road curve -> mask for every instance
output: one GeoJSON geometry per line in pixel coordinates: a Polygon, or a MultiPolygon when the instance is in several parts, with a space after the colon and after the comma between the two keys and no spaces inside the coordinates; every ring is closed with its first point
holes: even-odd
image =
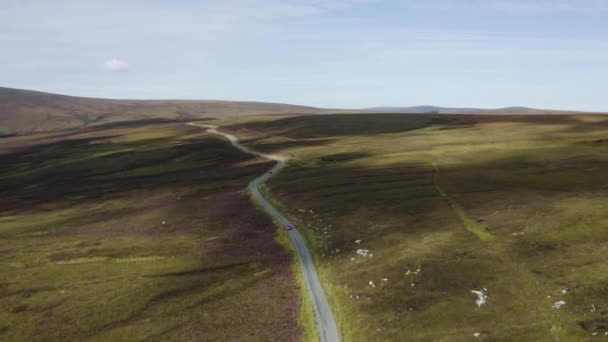
{"type": "Polygon", "coordinates": [[[274,219],[284,228],[288,226],[295,227],[287,231],[294,244],[306,285],[308,295],[311,300],[319,333],[319,338],[321,342],[339,342],[340,339],[334,318],[321,285],[309,251],[307,247],[304,239],[295,226],[277,209],[273,206],[265,199],[260,190],[260,185],[276,174],[285,166],[286,158],[278,155],[270,155],[254,151],[240,144],[237,137],[217,130],[217,126],[189,123],[189,125],[206,128],[209,133],[221,135],[228,139],[233,146],[246,153],[256,155],[268,159],[273,160],[277,162],[275,166],[267,172],[253,180],[249,185],[249,189],[254,200],[274,219]]]}

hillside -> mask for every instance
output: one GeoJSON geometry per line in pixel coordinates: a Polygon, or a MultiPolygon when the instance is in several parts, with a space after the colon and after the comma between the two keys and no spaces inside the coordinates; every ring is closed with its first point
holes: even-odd
{"type": "Polygon", "coordinates": [[[271,154],[290,156],[293,162],[266,184],[266,190],[306,237],[344,341],[593,341],[608,337],[608,264],[605,257],[608,247],[608,186],[604,180],[608,162],[608,115],[532,115],[374,114],[348,115],[311,115],[241,123],[221,128],[239,137],[249,148],[271,154]]]}
{"type": "Polygon", "coordinates": [[[363,109],[367,112],[398,113],[429,113],[452,114],[507,114],[524,115],[547,114],[569,114],[584,113],[582,112],[578,112],[559,110],[538,109],[518,106],[492,109],[484,108],[458,108],[425,105],[421,106],[399,107],[376,107],[363,109]]]}
{"type": "Polygon", "coordinates": [[[496,109],[468,108],[455,108],[431,106],[396,107],[378,107],[355,110],[343,109],[328,109],[277,103],[206,100],[125,100],[76,97],[26,90],[0,87],[0,135],[85,127],[124,121],[136,121],[154,119],[187,120],[209,118],[221,118],[265,114],[311,114],[334,113],[394,113],[403,114],[426,113],[457,114],[461,113],[480,114],[535,115],[542,114],[583,114],[583,112],[535,109],[523,107],[511,107],[496,109]]]}
{"type": "Polygon", "coordinates": [[[199,100],[119,100],[76,97],[24,90],[0,87],[0,134],[29,132],[81,127],[112,122],[158,118],[175,119],[182,119],[203,118],[252,114],[309,113],[320,112],[318,108],[274,103],[225,101],[199,100]]]}

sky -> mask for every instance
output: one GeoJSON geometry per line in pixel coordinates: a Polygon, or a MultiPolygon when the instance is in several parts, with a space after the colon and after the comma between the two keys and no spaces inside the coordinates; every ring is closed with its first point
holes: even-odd
{"type": "Polygon", "coordinates": [[[213,0],[103,0],[0,0],[0,86],[44,91],[71,95],[109,98],[254,100],[339,108],[424,105],[497,108],[511,106],[527,106],[536,108],[608,111],[608,0],[213,0]]]}

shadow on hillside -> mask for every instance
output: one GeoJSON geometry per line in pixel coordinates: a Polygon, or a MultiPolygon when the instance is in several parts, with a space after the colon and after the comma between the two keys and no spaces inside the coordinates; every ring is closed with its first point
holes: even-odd
{"type": "Polygon", "coordinates": [[[227,128],[237,130],[242,128],[269,132],[275,135],[280,135],[295,139],[323,138],[324,137],[369,134],[394,133],[422,128],[431,124],[432,115],[420,115],[384,114],[372,115],[364,114],[327,114],[325,115],[319,115],[299,116],[280,119],[272,121],[245,123],[233,125],[227,128]]]}
{"type": "Polygon", "coordinates": [[[440,129],[453,129],[473,126],[478,124],[497,123],[515,123],[545,125],[570,125],[569,130],[582,132],[608,129],[608,115],[487,115],[459,114],[328,114],[324,115],[311,115],[291,117],[270,121],[243,123],[230,126],[229,129],[248,129],[260,131],[275,135],[280,135],[295,139],[303,139],[339,136],[364,135],[405,132],[432,126],[441,126],[440,129]]]}
{"type": "MultiPolygon", "coordinates": [[[[430,160],[426,163],[405,161],[388,164],[365,164],[366,153],[352,152],[334,155],[328,150],[328,154],[309,161],[304,168],[293,162],[280,174],[269,181],[270,191],[291,207],[292,212],[298,214],[298,209],[310,210],[321,213],[330,221],[341,220],[343,224],[348,223],[349,231],[338,233],[339,238],[332,247],[343,250],[354,240],[374,241],[392,233],[428,233],[429,228],[421,224],[449,208],[434,187],[435,170],[430,160]],[[350,223],[349,218],[358,216],[373,222],[382,222],[385,218],[402,223],[367,232],[359,231],[357,226],[366,222],[358,219],[350,223]],[[349,163],[354,159],[358,159],[357,164],[349,163]]],[[[439,184],[459,205],[468,210],[498,206],[491,212],[505,210],[501,203],[508,203],[520,208],[527,206],[533,211],[537,204],[540,211],[552,216],[555,210],[550,199],[601,194],[608,197],[608,183],[604,181],[608,163],[608,145],[595,138],[590,140],[573,141],[560,147],[549,146],[540,148],[516,149],[507,155],[499,152],[494,159],[441,166],[441,159],[436,160],[440,166],[439,184]]],[[[453,215],[450,220],[437,225],[438,230],[444,224],[460,224],[457,217],[453,215]]],[[[473,216],[473,221],[484,218],[473,216]]]]}
{"type": "Polygon", "coordinates": [[[169,139],[156,139],[141,141],[134,143],[111,143],[97,137],[52,143],[47,145],[33,147],[25,151],[0,156],[0,203],[3,211],[28,210],[42,204],[47,204],[57,201],[74,201],[79,203],[96,200],[135,190],[199,186],[203,183],[218,184],[222,186],[242,190],[249,180],[271,167],[272,162],[256,163],[243,163],[254,158],[233,148],[225,142],[213,137],[206,137],[183,144],[175,144],[169,139]]]}

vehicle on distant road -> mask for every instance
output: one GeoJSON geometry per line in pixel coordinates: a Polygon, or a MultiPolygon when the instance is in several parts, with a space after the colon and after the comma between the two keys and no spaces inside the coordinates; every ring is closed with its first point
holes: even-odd
{"type": "Polygon", "coordinates": [[[286,225],[286,229],[288,230],[292,230],[293,228],[293,226],[291,225],[286,225]]]}

